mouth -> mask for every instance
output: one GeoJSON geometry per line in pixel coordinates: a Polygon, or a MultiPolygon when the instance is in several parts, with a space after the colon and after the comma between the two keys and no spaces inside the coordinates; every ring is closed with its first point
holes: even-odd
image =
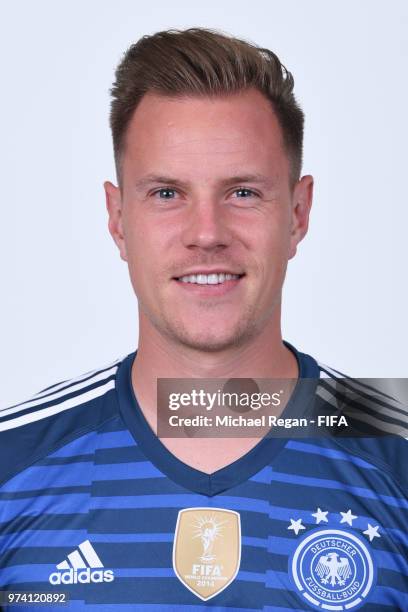
{"type": "Polygon", "coordinates": [[[172,278],[181,289],[197,294],[203,297],[208,296],[220,296],[225,294],[237,287],[245,276],[244,274],[221,271],[207,273],[203,271],[192,274],[187,274],[177,277],[172,278]]]}
{"type": "Polygon", "coordinates": [[[220,273],[198,273],[194,274],[184,275],[180,277],[175,277],[175,281],[176,280],[182,283],[186,283],[202,285],[216,285],[224,283],[231,280],[237,280],[245,275],[241,274],[226,273],[222,272],[220,273]]]}

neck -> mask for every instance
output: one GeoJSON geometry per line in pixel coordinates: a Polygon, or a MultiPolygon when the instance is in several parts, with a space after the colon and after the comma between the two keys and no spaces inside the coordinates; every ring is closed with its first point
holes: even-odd
{"type": "Polygon", "coordinates": [[[157,402],[156,387],[158,378],[298,378],[298,369],[296,359],[292,352],[283,344],[280,326],[280,310],[278,310],[261,331],[242,346],[236,346],[213,352],[204,352],[181,344],[160,333],[142,313],[139,319],[139,343],[137,355],[132,368],[132,383],[140,405],[146,417],[155,413],[157,402]]]}

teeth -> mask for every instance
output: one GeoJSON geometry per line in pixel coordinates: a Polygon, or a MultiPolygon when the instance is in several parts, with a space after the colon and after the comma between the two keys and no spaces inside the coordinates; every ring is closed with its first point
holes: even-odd
{"type": "Polygon", "coordinates": [[[179,278],[180,281],[186,283],[202,284],[203,285],[207,284],[214,285],[222,283],[226,280],[238,279],[240,275],[233,274],[229,274],[221,273],[219,274],[213,273],[208,275],[204,274],[197,274],[187,275],[179,278]]]}

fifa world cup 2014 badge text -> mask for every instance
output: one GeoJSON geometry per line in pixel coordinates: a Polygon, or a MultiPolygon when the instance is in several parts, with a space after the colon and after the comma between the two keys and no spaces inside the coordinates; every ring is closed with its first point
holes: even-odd
{"type": "Polygon", "coordinates": [[[241,538],[240,517],[237,512],[220,508],[201,507],[184,509],[179,512],[176,526],[173,549],[173,566],[175,573],[184,586],[201,599],[205,601],[215,596],[227,587],[235,578],[239,570],[241,554],[241,538]]]}

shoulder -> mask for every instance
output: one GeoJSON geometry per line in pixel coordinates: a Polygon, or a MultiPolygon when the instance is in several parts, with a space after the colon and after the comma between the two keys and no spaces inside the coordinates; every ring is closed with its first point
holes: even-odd
{"type": "Polygon", "coordinates": [[[318,362],[320,376],[315,393],[322,404],[329,407],[333,413],[346,416],[349,431],[344,431],[338,436],[334,435],[335,442],[345,450],[368,461],[390,477],[408,494],[408,479],[405,467],[408,456],[408,406],[407,397],[408,381],[401,379],[356,378],[349,376],[333,368],[318,362]]]}
{"type": "Polygon", "coordinates": [[[118,359],[110,363],[70,379],[57,383],[42,390],[30,398],[13,406],[0,410],[0,484],[31,464],[88,431],[95,429],[102,423],[116,414],[117,404],[115,391],[116,375],[122,359],[118,359]]]}
{"type": "Polygon", "coordinates": [[[324,400],[339,409],[347,409],[350,415],[361,424],[361,433],[374,434],[387,434],[399,436],[405,439],[408,435],[408,409],[407,405],[408,387],[408,380],[388,378],[362,378],[352,377],[324,364],[317,362],[320,374],[317,392],[324,400]]]}

